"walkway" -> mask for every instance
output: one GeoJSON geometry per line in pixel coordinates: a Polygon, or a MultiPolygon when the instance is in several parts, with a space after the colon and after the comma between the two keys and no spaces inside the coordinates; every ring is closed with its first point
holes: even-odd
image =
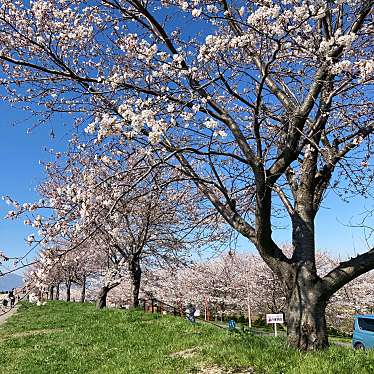
{"type": "Polygon", "coordinates": [[[16,313],[18,308],[17,305],[12,308],[8,308],[4,310],[5,309],[0,309],[0,325],[4,324],[7,319],[12,315],[16,313]]]}

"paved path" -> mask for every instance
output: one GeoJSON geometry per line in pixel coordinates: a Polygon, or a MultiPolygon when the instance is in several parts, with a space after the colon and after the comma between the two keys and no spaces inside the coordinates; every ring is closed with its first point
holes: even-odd
{"type": "Polygon", "coordinates": [[[348,348],[352,348],[352,344],[347,342],[336,341],[332,341],[331,344],[332,344],[348,348]]]}
{"type": "Polygon", "coordinates": [[[0,325],[4,324],[7,319],[12,315],[16,313],[18,308],[17,305],[10,309],[8,308],[4,310],[5,309],[0,309],[0,325]]]}

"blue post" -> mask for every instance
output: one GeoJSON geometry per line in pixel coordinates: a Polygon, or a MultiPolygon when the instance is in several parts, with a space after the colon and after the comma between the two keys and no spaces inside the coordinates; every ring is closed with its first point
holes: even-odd
{"type": "Polygon", "coordinates": [[[229,320],[228,323],[228,330],[231,331],[237,330],[236,329],[236,322],[233,320],[229,320]]]}

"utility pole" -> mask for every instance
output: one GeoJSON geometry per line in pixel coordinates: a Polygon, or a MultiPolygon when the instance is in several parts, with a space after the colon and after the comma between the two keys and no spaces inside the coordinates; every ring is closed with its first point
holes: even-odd
{"type": "Polygon", "coordinates": [[[247,282],[246,286],[247,290],[247,306],[248,322],[248,327],[251,328],[251,304],[249,286],[249,282],[247,277],[247,282]]]}

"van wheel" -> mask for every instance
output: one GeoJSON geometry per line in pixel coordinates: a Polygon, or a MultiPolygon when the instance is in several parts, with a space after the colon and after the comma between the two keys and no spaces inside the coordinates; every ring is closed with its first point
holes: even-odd
{"type": "Polygon", "coordinates": [[[360,350],[365,350],[365,348],[363,344],[361,343],[356,343],[354,347],[355,349],[360,350]]]}

